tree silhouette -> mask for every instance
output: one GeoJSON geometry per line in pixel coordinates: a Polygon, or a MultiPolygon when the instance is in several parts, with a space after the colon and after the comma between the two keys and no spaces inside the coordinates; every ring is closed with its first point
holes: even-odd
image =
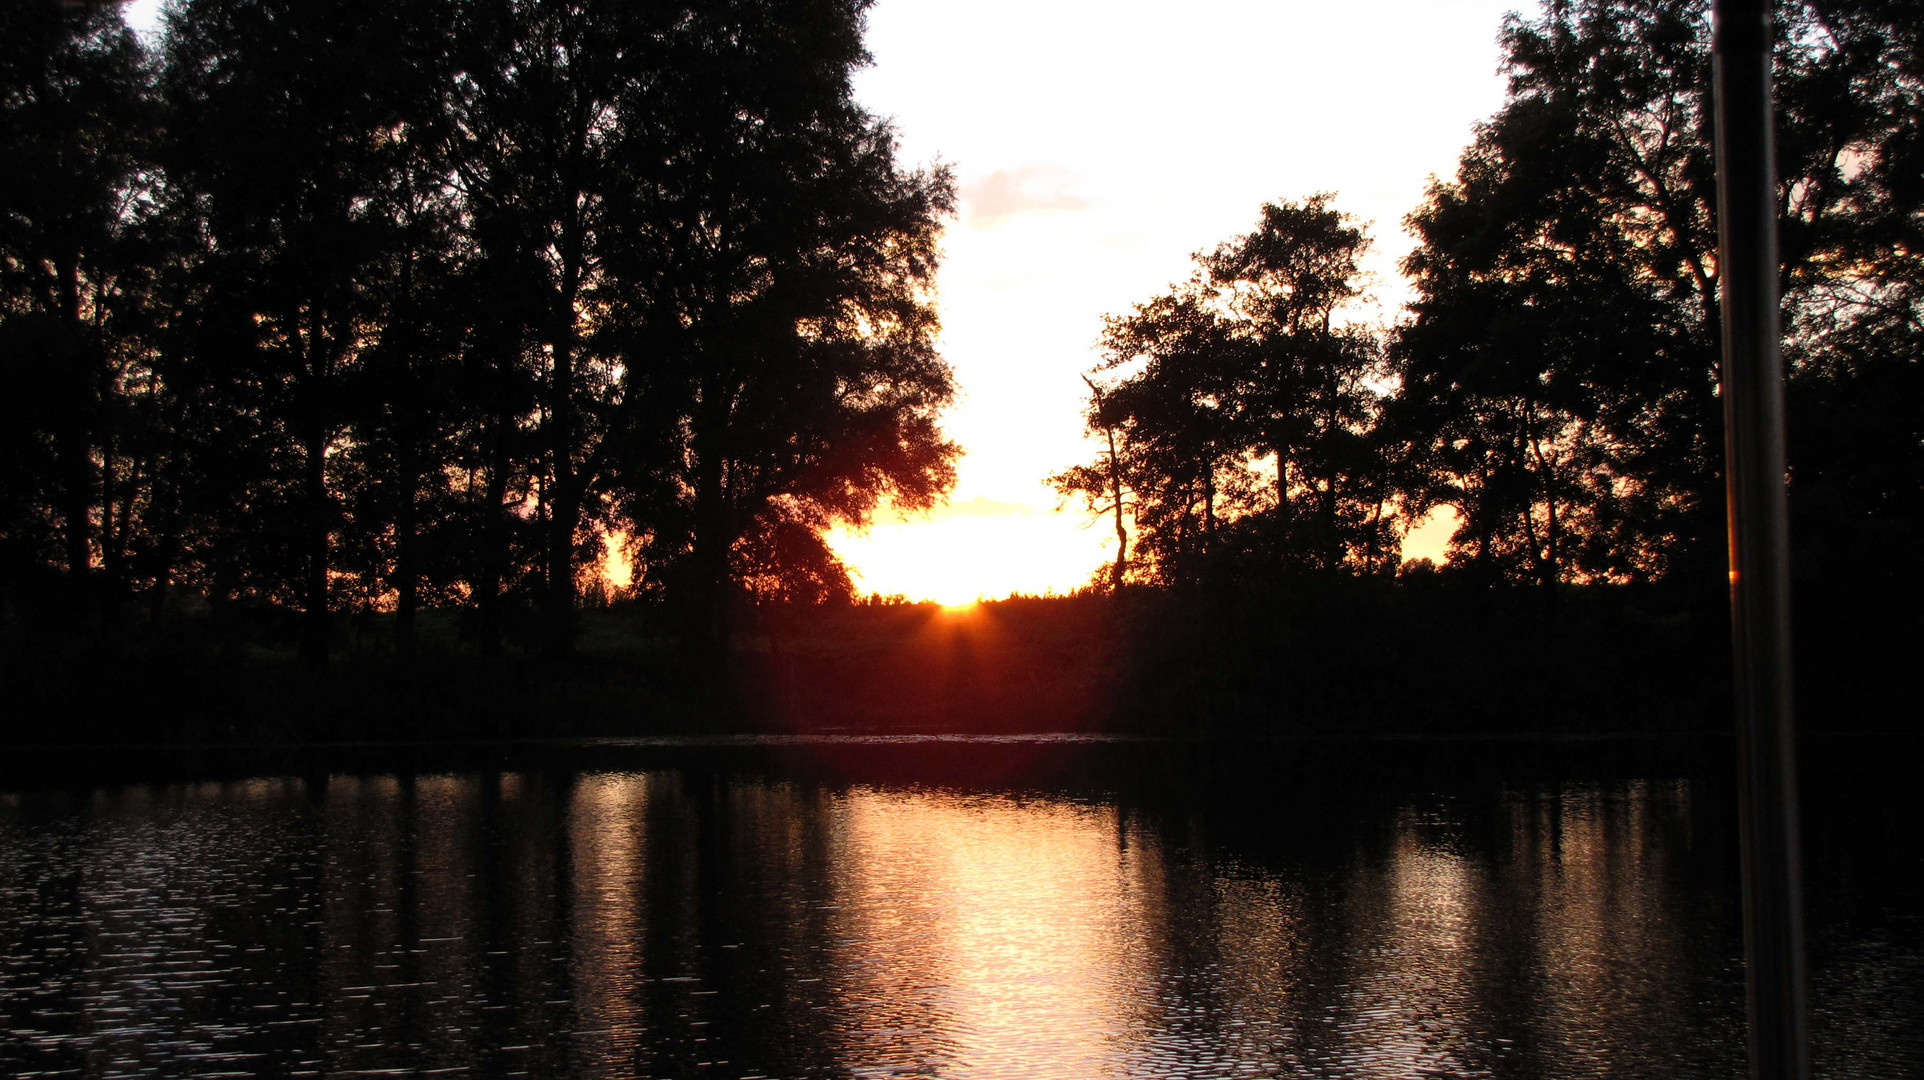
{"type": "Polygon", "coordinates": [[[1901,603],[1891,590],[1913,588],[1903,560],[1894,558],[1924,522],[1924,426],[1914,405],[1924,389],[1924,147],[1924,36],[1907,6],[1875,0],[1793,7],[1778,58],[1779,159],[1788,163],[1780,241],[1784,250],[1793,535],[1805,574],[1872,582],[1884,601],[1901,603]]]}
{"type": "Polygon", "coordinates": [[[1119,446],[1117,426],[1109,412],[1103,389],[1085,374],[1083,380],[1090,390],[1090,402],[1085,418],[1090,429],[1103,433],[1105,448],[1097,465],[1077,465],[1051,477],[1048,482],[1066,497],[1081,497],[1087,511],[1098,518],[1104,514],[1112,514],[1117,544],[1116,556],[1110,565],[1107,585],[1111,592],[1121,589],[1127,573],[1129,550],[1127,512],[1131,505],[1130,476],[1119,446]]]}
{"type": "MultiPolygon", "coordinates": [[[[496,351],[493,365],[509,386],[521,372],[534,394],[532,415],[497,415],[488,426],[498,453],[514,441],[509,429],[526,426],[535,458],[527,462],[528,508],[538,531],[545,649],[568,652],[586,515],[594,514],[609,451],[612,413],[621,399],[624,371],[644,359],[626,356],[611,330],[608,252],[618,244],[612,204],[633,197],[651,178],[631,175],[648,118],[632,106],[633,87],[661,77],[658,36],[677,10],[616,3],[591,3],[570,7],[510,0],[467,5],[458,31],[460,72],[456,96],[456,167],[492,295],[508,297],[519,325],[503,328],[507,339],[479,346],[496,351]]],[[[482,509],[490,547],[503,543],[500,500],[510,497],[510,466],[500,460],[489,464],[491,502],[482,509]]],[[[483,589],[493,594],[503,553],[495,552],[483,589]]]]}
{"type": "Polygon", "coordinates": [[[645,556],[681,595],[692,642],[724,641],[728,593],[744,571],[767,572],[766,554],[787,551],[805,579],[831,558],[818,536],[834,520],[862,523],[884,495],[903,507],[926,506],[951,485],[956,448],[940,436],[935,417],[953,394],[950,371],[933,349],[936,316],[926,293],[933,279],[938,222],[954,198],[947,171],[904,173],[895,163],[892,131],[854,103],[848,74],[861,62],[861,5],[835,2],[771,9],[752,4],[720,5],[678,25],[663,41],[670,66],[703,73],[699,80],[665,80],[633,105],[647,119],[645,160],[662,163],[620,208],[623,243],[609,261],[621,284],[610,297],[637,362],[628,365],[620,488],[645,556]],[[745,537],[787,537],[772,547],[753,540],[756,556],[739,549],[745,537]]]}
{"type": "MultiPolygon", "coordinates": [[[[1714,577],[1722,557],[1716,366],[1719,334],[1706,4],[1690,0],[1635,4],[1591,0],[1551,5],[1537,20],[1511,19],[1503,33],[1511,84],[1506,107],[1482,127],[1452,181],[1438,183],[1409,221],[1422,243],[1404,264],[1420,295],[1396,349],[1406,368],[1394,426],[1418,448],[1422,477],[1408,486],[1412,506],[1450,503],[1460,516],[1452,557],[1493,579],[1555,581],[1714,577]]],[[[1889,4],[1780,4],[1777,65],[1782,251],[1794,401],[1828,382],[1850,327],[1895,326],[1917,316],[1904,282],[1917,280],[1898,237],[1916,229],[1915,195],[1903,198],[1919,90],[1903,44],[1915,34],[1889,4]]],[[[1901,460],[1914,453],[1898,439],[1885,448],[1901,460]]]]}
{"type": "Polygon", "coordinates": [[[381,147],[388,161],[381,193],[370,205],[386,229],[379,266],[370,279],[377,328],[343,394],[362,404],[353,411],[348,506],[357,526],[348,539],[357,555],[355,576],[369,606],[392,594],[397,648],[410,653],[415,645],[416,618],[424,597],[445,602],[459,573],[448,525],[456,510],[454,437],[469,409],[461,397],[462,352],[471,331],[462,291],[471,283],[472,243],[461,224],[463,208],[454,182],[450,132],[443,95],[449,92],[450,53],[433,46],[445,38],[435,34],[412,57],[422,79],[412,115],[391,129],[381,147]]]}
{"type": "Polygon", "coordinates": [[[1231,315],[1233,346],[1247,353],[1236,366],[1234,401],[1245,445],[1275,456],[1275,527],[1284,538],[1284,550],[1322,569],[1331,571],[1352,561],[1365,566],[1395,538],[1384,511],[1383,471],[1377,467],[1370,435],[1389,374],[1377,335],[1367,329],[1334,325],[1336,312],[1361,297],[1359,259],[1369,244],[1361,229],[1346,216],[1329,208],[1329,195],[1316,195],[1302,203],[1266,204],[1258,230],[1222,246],[1202,262],[1210,282],[1231,315]]]}
{"type": "MultiPolygon", "coordinates": [[[[641,5],[610,0],[182,0],[151,58],[109,4],[0,6],[0,366],[16,410],[0,431],[0,544],[6,621],[30,591],[87,616],[141,593],[156,614],[205,596],[214,620],[325,658],[336,611],[392,612],[396,648],[414,651],[420,611],[456,608],[484,654],[516,642],[559,656],[573,647],[575,607],[607,543],[626,542],[643,596],[672,610],[691,650],[721,660],[739,603],[811,604],[847,595],[850,581],[823,534],[892,505],[926,507],[951,486],[957,452],[937,425],[954,380],[934,346],[937,233],[955,198],[946,168],[904,169],[890,127],[854,101],[865,2],[840,0],[641,5]]],[[[1718,578],[1717,289],[1707,108],[1708,24],[1700,0],[1561,0],[1504,27],[1511,95],[1412,216],[1414,306],[1394,332],[1358,324],[1367,236],[1324,195],[1264,206],[1252,231],[1196,256],[1191,276],[1105,324],[1084,421],[1102,440],[1092,460],[1051,480],[1117,529],[1107,586],[1384,572],[1411,518],[1447,505],[1460,520],[1445,577],[1540,586],[1718,578]]],[[[1910,588],[1897,558],[1918,525],[1924,435],[1914,411],[1924,330],[1924,46],[1907,6],[1889,0],[1780,3],[1776,60],[1794,527],[1810,580],[1876,580],[1879,598],[1910,588]]]]}
{"type": "Polygon", "coordinates": [[[1386,358],[1373,331],[1336,324],[1339,311],[1360,297],[1358,257],[1367,244],[1360,230],[1319,195],[1303,202],[1266,204],[1257,229],[1196,258],[1198,269],[1189,281],[1105,324],[1101,371],[1127,372],[1105,390],[1091,384],[1090,427],[1112,443],[1099,465],[1074,468],[1051,479],[1058,489],[1114,511],[1132,491],[1139,577],[1170,582],[1192,576],[1218,547],[1229,522],[1236,522],[1234,546],[1256,548],[1274,568],[1373,568],[1394,551],[1397,522],[1389,507],[1388,474],[1373,438],[1383,389],[1392,384],[1386,358]]]}
{"type": "Polygon", "coordinates": [[[148,66],[138,43],[113,7],[70,8],[50,1],[8,4],[0,13],[0,188],[0,351],[10,395],[33,404],[7,423],[5,480],[0,482],[0,526],[8,540],[7,562],[30,564],[57,553],[73,582],[85,583],[98,557],[119,572],[147,480],[127,454],[148,372],[125,324],[138,321],[139,255],[137,233],[149,210],[151,109],[148,66]]]}
{"type": "MultiPolygon", "coordinates": [[[[934,416],[952,393],[948,371],[933,351],[934,313],[922,295],[933,274],[936,221],[952,200],[947,173],[905,174],[895,167],[890,131],[854,105],[848,72],[861,61],[860,4],[725,4],[645,10],[613,2],[568,11],[542,4],[496,3],[471,12],[464,51],[471,76],[459,104],[461,179],[475,214],[480,264],[519,283],[504,291],[533,295],[517,361],[537,387],[534,515],[543,523],[544,605],[550,648],[564,649],[586,521],[619,504],[651,575],[666,579],[694,613],[692,635],[719,641],[737,542],[763,524],[802,524],[814,537],[834,519],[860,521],[885,493],[904,505],[924,504],[949,485],[954,448],[938,436],[934,416]]],[[[783,528],[779,552],[799,551],[793,529],[783,528]]]]}
{"type": "Polygon", "coordinates": [[[249,508],[279,537],[281,568],[268,574],[302,608],[301,655],[311,664],[326,660],[334,541],[346,524],[338,443],[366,403],[348,392],[382,325],[373,281],[398,268],[389,255],[401,241],[382,209],[408,159],[393,148],[432,105],[427,68],[408,53],[412,43],[439,37],[432,5],[342,2],[314,4],[258,0],[189,0],[169,20],[167,83],[174,134],[168,175],[201,207],[211,242],[203,270],[215,280],[242,369],[235,374],[250,383],[261,424],[262,483],[245,494],[249,508]]]}

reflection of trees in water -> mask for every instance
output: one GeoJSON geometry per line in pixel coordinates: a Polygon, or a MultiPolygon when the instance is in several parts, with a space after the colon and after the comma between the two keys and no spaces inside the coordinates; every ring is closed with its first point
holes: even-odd
{"type": "Polygon", "coordinates": [[[425,1067],[506,1057],[553,1062],[563,1050],[544,1034],[563,1026],[563,975],[552,958],[524,943],[562,938],[570,905],[557,887],[564,853],[554,841],[561,814],[541,785],[518,775],[484,774],[463,776],[330,778],[321,810],[324,910],[319,943],[323,998],[327,1003],[323,1060],[328,1071],[425,1067]]]}
{"type": "Polygon", "coordinates": [[[1348,970],[1341,989],[1326,1006],[1330,1037],[1323,1055],[1371,1076],[1475,1075],[1476,1032],[1466,1029],[1475,1004],[1470,978],[1480,959],[1471,934],[1482,905],[1478,866],[1460,852],[1425,835],[1408,810],[1396,824],[1394,842],[1387,865],[1356,865],[1349,892],[1350,921],[1340,963],[1348,970]]]}
{"type": "Polygon", "coordinates": [[[1634,781],[1619,788],[1570,790],[1517,801],[1508,820],[1513,844],[1505,861],[1506,889],[1517,916],[1483,920],[1487,933],[1516,928],[1501,951],[1529,957],[1520,982],[1533,988],[1532,1032],[1543,1064],[1584,1061],[1647,1073],[1712,1071],[1735,1058],[1743,1042],[1739,978],[1729,930],[1681,868],[1686,861],[1705,857],[1693,847],[1686,823],[1692,793],[1686,783],[1634,781]]]}
{"type": "MultiPolygon", "coordinates": [[[[1161,808],[1062,795],[983,794],[912,786],[837,786],[693,768],[631,773],[440,775],[125,788],[40,814],[0,800],[0,1005],[18,1037],[0,1047],[0,1064],[16,1072],[100,1060],[173,1071],[454,1068],[541,1075],[1028,1076],[1564,1076],[1718,1074],[1739,1069],[1742,995],[1728,847],[1727,793],[1680,782],[1601,783],[1426,799],[1373,792],[1344,803],[1306,778],[1296,795],[1239,796],[1232,813],[1191,791],[1161,808]]],[[[1905,1069],[1902,1011],[1919,952],[1901,924],[1815,937],[1819,1019],[1866,1042],[1844,1068],[1905,1069]]]]}
{"type": "Polygon", "coordinates": [[[634,991],[644,1003],[649,1040],[638,1067],[650,1075],[694,1075],[706,1070],[704,1063],[729,1062],[720,1074],[762,1072],[819,1075],[833,1065],[828,1046],[827,988],[813,944],[824,936],[825,822],[814,793],[798,787],[702,774],[667,773],[658,778],[646,828],[651,854],[645,877],[631,886],[644,900],[648,963],[643,984],[634,991]]]}
{"type": "MultiPolygon", "coordinates": [[[[1688,827],[1690,787],[1679,783],[1616,789],[1578,788],[1509,798],[1493,810],[1457,803],[1406,806],[1380,834],[1366,827],[1343,839],[1347,854],[1332,860],[1327,834],[1244,862],[1216,846],[1217,863],[1169,868],[1171,922],[1157,943],[1159,1019],[1136,1052],[1147,1071],[1228,1076],[1236,1065],[1263,1073],[1369,1077],[1458,1076],[1654,1075],[1735,1067],[1741,1056],[1741,996],[1730,916],[1711,899],[1718,884],[1685,864],[1701,858],[1688,827]]],[[[1341,833],[1340,814],[1278,817],[1284,831],[1341,833]]],[[[1198,831],[1188,850],[1209,852],[1198,831]]]]}

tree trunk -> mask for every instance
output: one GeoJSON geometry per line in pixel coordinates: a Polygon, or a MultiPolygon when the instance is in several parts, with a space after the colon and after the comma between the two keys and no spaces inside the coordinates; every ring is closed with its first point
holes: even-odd
{"type": "MultiPolygon", "coordinates": [[[[400,404],[396,414],[399,497],[396,519],[396,545],[394,571],[396,595],[395,647],[398,654],[407,658],[416,652],[419,590],[418,540],[423,430],[421,401],[415,368],[420,338],[416,331],[424,317],[416,293],[416,221],[411,212],[408,219],[409,248],[401,266],[399,326],[399,356],[402,366],[400,404]]],[[[414,163],[411,159],[403,175],[410,211],[414,205],[414,163]]],[[[398,328],[390,324],[389,333],[398,328]]]]}
{"type": "MultiPolygon", "coordinates": [[[[1110,573],[1110,589],[1112,593],[1121,589],[1126,569],[1128,539],[1124,518],[1124,489],[1122,467],[1116,445],[1115,426],[1105,423],[1104,428],[1108,451],[1108,476],[1118,544],[1117,553],[1110,573]]],[[[1103,406],[1103,394],[1100,387],[1085,374],[1082,378],[1090,390],[1095,407],[1094,418],[1101,418],[1103,406]]]]}
{"type": "Polygon", "coordinates": [[[475,586],[475,600],[479,650],[486,657],[499,656],[502,646],[501,592],[509,557],[504,511],[509,469],[507,441],[501,429],[504,422],[498,416],[491,435],[490,460],[478,541],[481,549],[481,558],[475,586]]]}
{"type": "Polygon", "coordinates": [[[719,662],[725,650],[729,632],[727,603],[728,555],[734,538],[728,535],[726,497],[720,455],[713,444],[720,440],[708,439],[708,445],[697,452],[695,526],[691,555],[692,572],[686,646],[706,663],[719,662]]]}
{"type": "Polygon", "coordinates": [[[419,486],[414,457],[411,451],[403,451],[399,480],[402,486],[396,524],[395,583],[396,597],[395,644],[397,652],[404,656],[412,656],[417,643],[416,630],[419,574],[418,559],[418,510],[419,486]]]}
{"type": "Polygon", "coordinates": [[[573,398],[577,339],[574,305],[580,282],[578,233],[569,229],[562,241],[564,263],[550,343],[552,367],[550,371],[548,433],[551,475],[542,497],[548,511],[545,546],[545,585],[542,598],[542,649],[549,658],[569,657],[573,651],[575,587],[574,576],[574,545],[582,496],[575,461],[576,418],[573,398]]]}
{"type": "Polygon", "coordinates": [[[91,512],[94,504],[94,480],[91,455],[91,424],[95,410],[85,324],[81,316],[78,258],[63,258],[59,270],[59,318],[62,379],[68,389],[54,448],[59,458],[63,547],[71,582],[82,603],[90,608],[93,600],[86,586],[92,566],[91,512]]]}
{"type": "Polygon", "coordinates": [[[1207,467],[1205,473],[1204,506],[1205,510],[1204,529],[1205,554],[1213,552],[1216,533],[1215,498],[1215,485],[1214,466],[1212,461],[1207,467]]]}
{"type": "MultiPolygon", "coordinates": [[[[1387,553],[1382,546],[1382,521],[1385,504],[1383,493],[1387,484],[1379,481],[1377,485],[1377,497],[1372,508],[1365,540],[1364,573],[1372,576],[1380,572],[1379,564],[1387,553]]],[[[1394,566],[1390,570],[1393,575],[1394,566]]]]}
{"type": "Polygon", "coordinates": [[[63,546],[70,579],[81,596],[86,596],[85,584],[90,576],[92,561],[92,533],[91,522],[93,475],[87,438],[81,421],[75,416],[64,425],[58,441],[58,447],[62,468],[61,502],[63,546]]]}
{"type": "Polygon", "coordinates": [[[1286,453],[1278,440],[1276,454],[1277,458],[1276,469],[1277,516],[1279,525],[1286,525],[1289,519],[1290,508],[1289,495],[1289,473],[1286,453]]]}
{"type": "MultiPolygon", "coordinates": [[[[318,670],[326,665],[329,653],[330,621],[328,579],[332,517],[326,474],[327,429],[324,392],[332,369],[327,352],[327,337],[317,305],[309,304],[304,312],[306,319],[304,354],[300,358],[298,433],[303,454],[302,483],[305,506],[304,571],[300,594],[303,608],[299,636],[299,657],[305,665],[318,670]]],[[[294,320],[295,334],[300,334],[301,320],[294,320]]]]}
{"type": "Polygon", "coordinates": [[[1321,512],[1325,534],[1324,569],[1330,571],[1340,568],[1344,561],[1344,546],[1337,520],[1337,502],[1336,481],[1333,477],[1326,479],[1321,495],[1321,512]]]}
{"type": "Polygon", "coordinates": [[[148,600],[149,622],[157,622],[166,614],[172,582],[174,568],[180,545],[178,514],[172,504],[175,497],[171,485],[163,489],[156,483],[154,525],[150,533],[152,539],[151,590],[148,600]]]}
{"type": "Polygon", "coordinates": [[[1122,474],[1120,462],[1116,450],[1114,428],[1109,426],[1105,429],[1109,451],[1111,496],[1113,501],[1114,522],[1118,545],[1116,557],[1111,570],[1110,588],[1112,592],[1119,590],[1123,583],[1126,568],[1128,537],[1125,525],[1122,474]]]}
{"type": "Polygon", "coordinates": [[[310,422],[302,441],[305,458],[303,465],[303,486],[307,511],[304,576],[301,592],[303,609],[300,632],[299,655],[304,664],[313,668],[324,667],[328,661],[330,620],[328,589],[331,519],[325,472],[326,435],[318,422],[310,422]]]}
{"type": "Polygon", "coordinates": [[[555,484],[551,489],[545,539],[546,557],[544,591],[542,602],[543,652],[551,658],[567,657],[573,653],[575,589],[575,535],[580,515],[580,497],[573,484],[555,484]]]}

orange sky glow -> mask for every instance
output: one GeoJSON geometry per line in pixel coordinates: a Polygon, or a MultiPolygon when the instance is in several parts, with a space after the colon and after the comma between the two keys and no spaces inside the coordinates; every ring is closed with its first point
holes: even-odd
{"type": "MultiPolygon", "coordinates": [[[[1387,0],[1338,7],[1299,0],[1224,2],[1175,11],[1163,3],[1106,4],[1099,19],[1071,0],[881,0],[870,12],[867,42],[875,63],[856,77],[859,100],[897,125],[903,163],[947,162],[956,170],[961,207],[946,231],[939,288],[943,352],[954,368],[962,396],[944,426],[966,451],[950,504],[925,515],[881,514],[870,529],[832,531],[829,542],[855,572],[858,591],[946,602],[1076,590],[1115,557],[1113,526],[1060,503],[1044,478],[1097,454],[1082,428],[1083,373],[1095,366],[1103,315],[1123,313],[1189,273],[1190,255],[1252,228],[1263,201],[1334,191],[1337,207],[1373,224],[1376,246],[1366,265],[1379,305],[1351,316],[1390,324],[1407,296],[1395,264],[1414,242],[1399,227],[1433,175],[1450,176],[1477,120],[1494,112],[1503,96],[1496,37],[1511,0],[1387,0]]],[[[1445,518],[1412,532],[1403,554],[1439,560],[1452,523],[1445,518]]]]}
{"type": "MultiPolygon", "coordinates": [[[[857,592],[957,604],[984,597],[1074,592],[1115,558],[1113,526],[1061,503],[1044,478],[1097,455],[1083,428],[1084,374],[1095,365],[1103,315],[1125,312],[1190,273],[1190,256],[1252,228],[1262,202],[1332,191],[1336,207],[1372,223],[1376,246],[1365,264],[1379,305],[1351,317],[1392,324],[1407,296],[1395,264],[1414,242],[1399,227],[1433,175],[1450,175],[1476,121],[1495,112],[1503,96],[1496,34],[1515,0],[1372,0],[1367,4],[1329,5],[1302,0],[1226,0],[1184,8],[1123,0],[1094,9],[1079,0],[880,0],[869,12],[867,44],[875,62],[855,78],[858,100],[895,123],[904,166],[946,162],[958,178],[959,212],[946,229],[938,291],[943,350],[961,391],[943,426],[966,451],[949,503],[926,514],[881,513],[868,529],[835,528],[828,542],[854,571],[857,592]]],[[[1443,519],[1412,532],[1403,555],[1440,560],[1451,522],[1443,519]]],[[[130,0],[125,17],[145,34],[156,31],[161,0],[130,0]]],[[[624,585],[630,569],[618,556],[602,568],[611,583],[624,585]]]]}

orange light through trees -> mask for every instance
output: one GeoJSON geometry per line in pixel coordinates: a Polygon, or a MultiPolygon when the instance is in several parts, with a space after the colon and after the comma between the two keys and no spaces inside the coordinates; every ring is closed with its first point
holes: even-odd
{"type": "Polygon", "coordinates": [[[858,594],[901,595],[913,601],[929,600],[953,607],[1014,594],[1066,593],[1086,583],[1094,571],[1113,557],[1114,535],[1080,527],[1081,515],[1049,513],[977,499],[937,511],[926,517],[902,517],[885,512],[865,534],[839,528],[828,535],[829,544],[854,572],[858,594]]]}

